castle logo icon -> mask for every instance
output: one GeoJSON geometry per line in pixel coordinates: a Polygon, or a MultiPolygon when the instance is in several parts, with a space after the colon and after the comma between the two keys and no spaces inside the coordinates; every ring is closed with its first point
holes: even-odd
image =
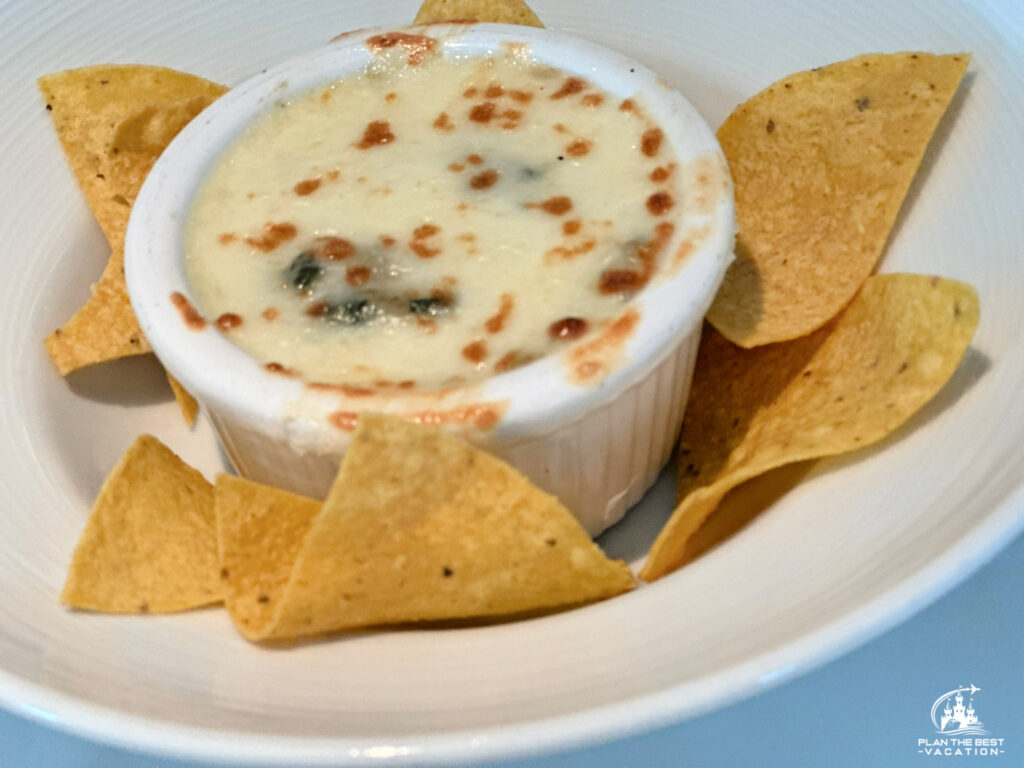
{"type": "Polygon", "coordinates": [[[931,719],[936,732],[943,735],[954,736],[978,735],[983,736],[990,734],[983,727],[983,723],[979,720],[974,704],[974,694],[982,690],[972,684],[968,687],[959,687],[943,694],[934,701],[931,710],[931,719]],[[969,697],[968,703],[964,705],[964,697],[966,693],[969,697]]]}
{"type": "Polygon", "coordinates": [[[975,695],[982,690],[971,683],[970,687],[960,686],[941,695],[932,704],[930,716],[935,735],[917,739],[917,753],[931,757],[981,757],[1006,754],[1004,738],[990,736],[990,732],[984,728],[974,704],[975,695]]]}

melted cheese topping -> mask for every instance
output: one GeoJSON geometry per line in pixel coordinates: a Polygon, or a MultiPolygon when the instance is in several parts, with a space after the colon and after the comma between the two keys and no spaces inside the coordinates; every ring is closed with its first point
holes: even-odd
{"type": "Polygon", "coordinates": [[[431,387],[461,383],[509,369],[559,349],[609,323],[656,271],[660,254],[674,230],[670,219],[679,198],[674,158],[638,102],[614,98],[586,81],[520,55],[462,60],[427,54],[404,44],[379,51],[376,63],[364,72],[276,106],[229,148],[203,185],[190,213],[186,236],[186,270],[200,309],[221,331],[273,371],[348,387],[431,387]]]}

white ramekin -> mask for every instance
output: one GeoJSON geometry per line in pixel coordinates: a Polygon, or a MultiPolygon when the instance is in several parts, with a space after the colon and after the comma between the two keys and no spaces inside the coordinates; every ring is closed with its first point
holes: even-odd
{"type": "Polygon", "coordinates": [[[275,104],[362,69],[374,56],[364,41],[383,30],[362,30],[259,74],[227,93],[189,124],[158,159],[135,203],[125,241],[126,274],[130,298],[143,330],[161,361],[202,403],[239,472],[249,478],[320,498],[326,494],[349,441],[352,414],[366,409],[401,414],[429,422],[452,418],[464,436],[511,462],[543,488],[561,498],[593,536],[617,521],[649,488],[668,459],[681,424],[704,316],[732,257],[734,233],[733,194],[727,166],[712,132],[691,105],[651,71],[616,53],[590,43],[545,30],[508,25],[452,24],[402,29],[436,38],[442,55],[499,53],[512,44],[527,43],[534,58],[586,78],[617,98],[640,97],[677,157],[683,201],[674,208],[676,230],[656,277],[628,305],[638,318],[624,338],[600,351],[587,351],[587,337],[561,352],[475,384],[442,392],[356,396],[310,388],[301,381],[270,373],[210,325],[198,332],[187,327],[170,298],[175,291],[193,300],[182,257],[186,214],[201,182],[224,151],[252,121],[275,104]],[[569,370],[588,358],[604,370],[597,380],[575,384],[569,370]]]}

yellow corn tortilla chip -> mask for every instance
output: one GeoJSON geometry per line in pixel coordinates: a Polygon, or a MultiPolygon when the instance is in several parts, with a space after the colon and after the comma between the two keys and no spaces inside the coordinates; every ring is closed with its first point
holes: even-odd
{"type": "Polygon", "coordinates": [[[194,423],[198,412],[198,403],[192,395],[169,373],[167,373],[167,378],[186,424],[191,427],[194,423]]]}
{"type": "Polygon", "coordinates": [[[829,325],[797,341],[749,350],[738,348],[712,329],[705,329],[679,445],[679,505],[651,548],[641,576],[650,582],[672,571],[684,562],[686,543],[728,491],[743,482],[781,465],[845,452],[874,443],[895,430],[939,391],[957,367],[976,328],[980,311],[975,290],[964,283],[920,275],[882,275],[869,278],[845,311],[829,325]]]}
{"type": "Polygon", "coordinates": [[[811,459],[775,468],[741,483],[727,492],[716,507],[699,527],[686,539],[680,552],[677,567],[682,567],[697,559],[731,538],[742,530],[787,493],[797,486],[816,465],[818,460],[811,459]]]}
{"type": "Polygon", "coordinates": [[[149,170],[165,147],[190,120],[226,90],[223,86],[190,75],[163,68],[144,66],[103,65],[51,74],[39,79],[39,86],[51,114],[66,156],[91,209],[114,252],[88,302],[63,327],[46,339],[46,346],[62,375],[85,365],[150,351],[131,309],[124,280],[123,239],[133,203],[149,170]]]}
{"type": "Polygon", "coordinates": [[[306,534],[321,509],[321,502],[234,476],[220,475],[215,486],[215,505],[218,547],[221,566],[220,574],[225,590],[225,604],[233,620],[243,634],[249,636],[268,626],[284,592],[306,534]]]}
{"type": "Polygon", "coordinates": [[[142,435],[134,442],[105,480],[75,551],[61,598],[62,602],[75,608],[112,613],[167,613],[219,602],[222,595],[216,541],[213,488],[202,476],[151,435],[142,435]]]}
{"type": "Polygon", "coordinates": [[[100,65],[55,73],[41,77],[38,82],[69,163],[93,213],[114,251],[121,249],[131,206],[148,172],[159,155],[181,128],[210,103],[226,91],[224,87],[198,77],[164,68],[138,65],[100,65]]]}
{"type": "Polygon", "coordinates": [[[473,20],[481,22],[515,24],[544,28],[543,24],[531,8],[522,0],[424,0],[415,18],[414,24],[422,24],[455,20],[473,20]]]}
{"type": "MultiPolygon", "coordinates": [[[[237,531],[235,539],[223,538],[226,563],[231,552],[252,552],[262,547],[238,542],[244,535],[252,542],[274,541],[278,553],[271,577],[259,584],[257,597],[238,595],[235,567],[228,566],[230,605],[247,607],[233,616],[241,633],[253,640],[288,638],[370,626],[436,620],[505,616],[590,602],[630,590],[636,583],[625,563],[609,560],[560,501],[538,489],[507,464],[442,431],[379,415],[362,414],[341,470],[319,515],[312,521],[282,592],[279,565],[290,559],[293,545],[284,543],[285,535],[301,536],[311,508],[293,500],[278,504],[289,509],[287,522],[273,522],[277,529],[267,533],[222,521],[220,531],[237,531]]],[[[219,515],[231,509],[245,515],[242,505],[218,505],[219,515]]],[[[269,513],[254,517],[270,525],[269,513]]],[[[248,566],[237,571],[240,579],[251,570],[248,566]]]]}
{"type": "Polygon", "coordinates": [[[708,314],[709,321],[733,343],[749,347],[801,337],[820,327],[844,307],[875,267],[927,145],[959,85],[970,58],[968,54],[939,56],[922,53],[867,55],[787,77],[737,107],[717,132],[735,182],[738,234],[736,256],[708,314]]]}
{"type": "Polygon", "coordinates": [[[44,339],[47,350],[62,376],[77,369],[97,362],[151,352],[151,348],[144,336],[131,307],[124,280],[123,267],[123,254],[119,248],[111,256],[98,283],[93,286],[90,298],[64,325],[44,339]]]}

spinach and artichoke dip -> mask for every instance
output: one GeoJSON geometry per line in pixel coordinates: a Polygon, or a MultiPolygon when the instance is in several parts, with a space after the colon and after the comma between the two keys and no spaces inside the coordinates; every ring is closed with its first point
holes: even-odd
{"type": "Polygon", "coordinates": [[[186,233],[186,269],[201,312],[269,370],[319,383],[380,388],[430,388],[464,383],[513,368],[560,349],[608,325],[654,274],[675,228],[670,220],[680,196],[672,150],[639,101],[613,97],[585,79],[539,63],[522,49],[491,57],[454,58],[433,54],[430,38],[391,34],[369,39],[378,54],[366,71],[275,106],[227,150],[204,183],[190,213],[186,233]]]}

